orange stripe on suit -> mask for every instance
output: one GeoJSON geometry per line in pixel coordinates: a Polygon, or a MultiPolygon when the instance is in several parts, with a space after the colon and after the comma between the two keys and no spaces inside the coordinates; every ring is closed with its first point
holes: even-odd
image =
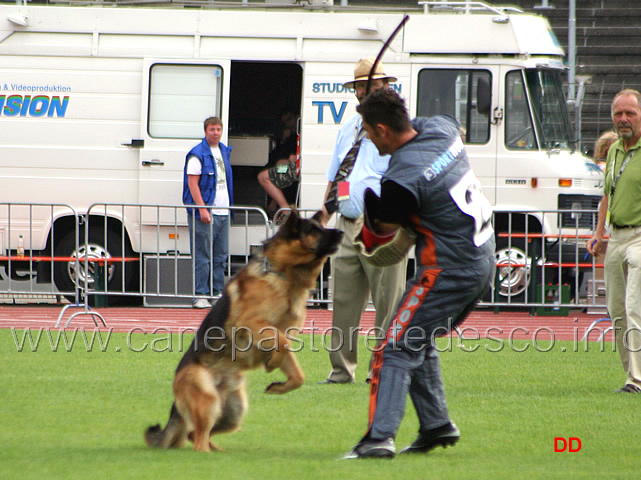
{"type": "Polygon", "coordinates": [[[419,282],[411,288],[396,314],[392,322],[385,339],[376,349],[373,355],[372,375],[371,384],[369,410],[369,426],[371,426],[375,415],[380,374],[383,363],[383,350],[391,341],[395,342],[402,338],[417,309],[421,306],[426,296],[432,289],[440,273],[441,269],[427,269],[423,273],[419,282]]]}

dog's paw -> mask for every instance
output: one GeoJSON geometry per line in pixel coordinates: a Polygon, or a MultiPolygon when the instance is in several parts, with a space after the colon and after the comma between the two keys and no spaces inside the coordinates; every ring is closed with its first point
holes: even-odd
{"type": "Polygon", "coordinates": [[[283,382],[273,382],[266,388],[265,393],[270,394],[282,394],[287,392],[288,391],[285,387],[285,383],[283,382]]]}

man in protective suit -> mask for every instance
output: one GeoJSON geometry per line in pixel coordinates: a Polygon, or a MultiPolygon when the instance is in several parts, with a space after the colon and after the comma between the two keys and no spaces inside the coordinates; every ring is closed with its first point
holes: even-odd
{"type": "Polygon", "coordinates": [[[480,184],[470,166],[456,120],[445,115],[410,121],[404,102],[399,95],[389,90],[380,90],[370,94],[357,109],[369,137],[381,154],[391,154],[390,166],[382,178],[380,198],[370,191],[365,194],[366,220],[358,240],[374,261],[381,256],[389,260],[389,249],[401,255],[405,251],[394,246],[400,228],[415,234],[416,275],[408,283],[385,340],[376,351],[370,397],[369,427],[365,436],[345,458],[392,457],[396,454],[395,437],[403,417],[408,392],[417,412],[420,425],[418,438],[400,453],[426,452],[439,445],[454,445],[461,434],[449,417],[435,338],[461,323],[489,288],[494,274],[494,235],[491,223],[491,206],[481,191],[480,184]]]}

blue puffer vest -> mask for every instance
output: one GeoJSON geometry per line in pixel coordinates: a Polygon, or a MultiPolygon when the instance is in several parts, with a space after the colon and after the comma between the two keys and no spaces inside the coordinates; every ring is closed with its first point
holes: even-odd
{"type": "MultiPolygon", "coordinates": [[[[213,205],[216,193],[217,175],[217,171],[211,150],[205,138],[201,142],[201,143],[192,148],[186,157],[183,176],[183,203],[186,205],[194,205],[195,203],[188,186],[187,166],[189,157],[193,155],[200,159],[202,167],[202,173],[200,177],[199,184],[201,194],[206,205],[210,206],[213,205]]],[[[230,161],[230,153],[233,147],[228,147],[221,142],[219,146],[225,164],[226,176],[226,180],[230,203],[233,206],[233,179],[230,161]]],[[[195,217],[200,218],[199,210],[195,208],[195,217]]],[[[188,215],[192,215],[192,208],[187,208],[188,215]]]]}

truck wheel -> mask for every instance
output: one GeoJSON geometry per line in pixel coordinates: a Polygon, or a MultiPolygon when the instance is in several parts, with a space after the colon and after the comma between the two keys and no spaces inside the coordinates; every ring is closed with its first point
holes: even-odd
{"type": "Polygon", "coordinates": [[[510,302],[518,303],[525,301],[525,291],[529,287],[530,283],[531,258],[525,255],[524,241],[520,239],[513,240],[510,246],[506,238],[497,238],[495,257],[497,265],[497,279],[496,288],[498,293],[501,297],[508,298],[510,302]]]}
{"type": "MultiPolygon", "coordinates": [[[[96,258],[106,258],[121,257],[121,247],[120,236],[108,230],[107,235],[108,250],[104,245],[105,236],[103,228],[92,228],[89,233],[89,240],[87,246],[82,239],[77,249],[75,244],[74,231],[67,232],[57,243],[55,249],[55,255],[61,257],[80,258],[79,265],[74,261],[59,261],[54,263],[54,281],[57,288],[66,294],[73,293],[76,288],[84,289],[86,279],[88,290],[92,291],[96,289],[96,271],[98,264],[89,263],[88,275],[85,274],[85,266],[84,262],[85,254],[89,259],[96,258]]],[[[105,280],[108,291],[123,291],[123,281],[122,264],[116,262],[108,266],[105,280]]],[[[138,279],[137,270],[137,265],[126,264],[124,280],[125,289],[133,290],[138,279]]],[[[127,247],[125,255],[130,256],[134,254],[127,247]]],[[[117,297],[109,297],[114,300],[114,304],[122,302],[116,300],[117,297]]],[[[67,297],[73,298],[72,294],[67,297]]],[[[127,298],[122,296],[121,300],[127,298]]]]}

